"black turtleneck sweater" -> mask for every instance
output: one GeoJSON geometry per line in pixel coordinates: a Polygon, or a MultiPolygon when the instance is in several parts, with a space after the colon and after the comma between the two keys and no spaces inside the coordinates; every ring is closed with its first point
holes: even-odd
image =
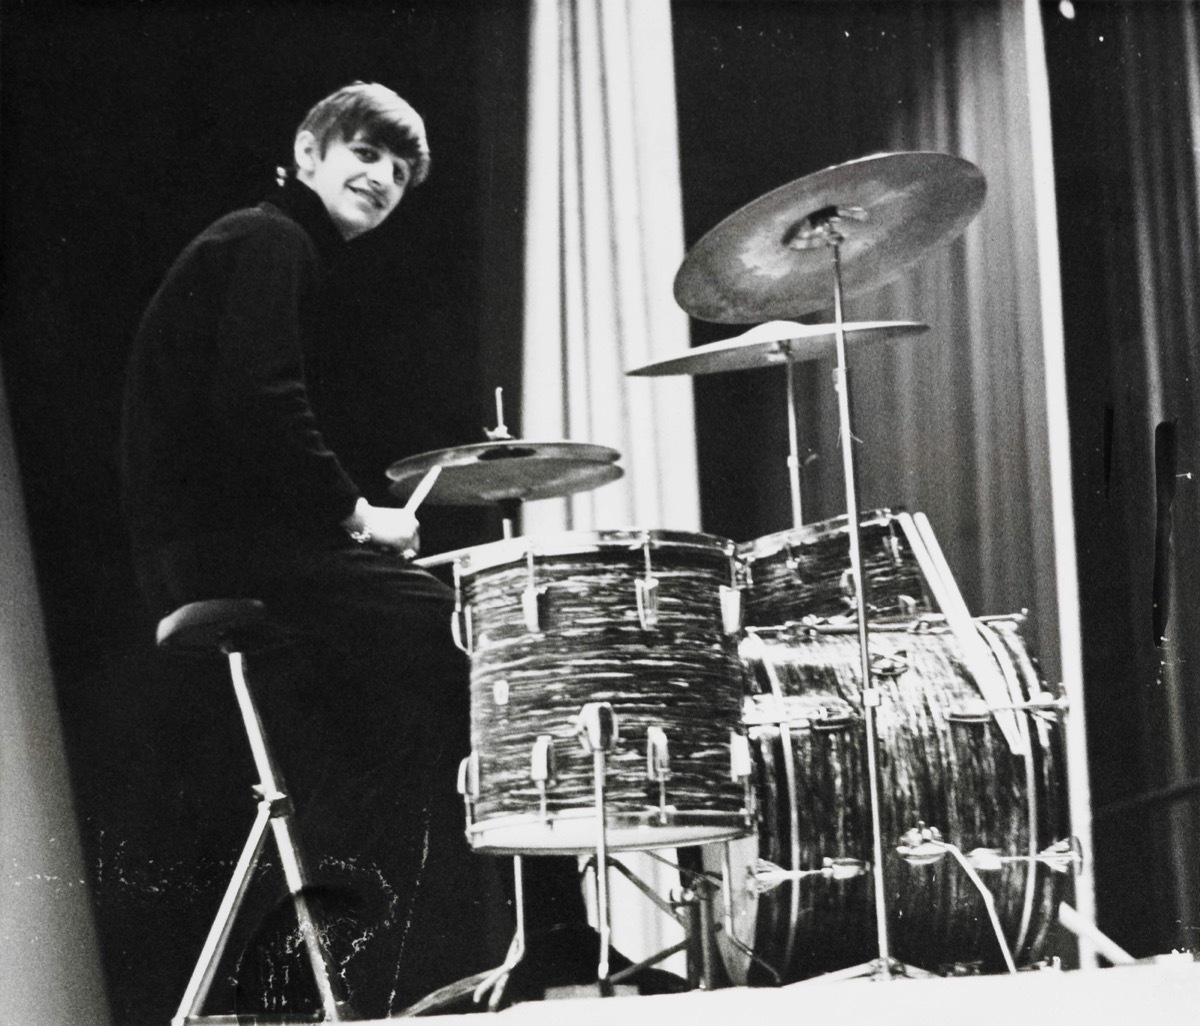
{"type": "Polygon", "coordinates": [[[272,529],[329,530],[350,514],[360,493],[325,442],[315,420],[305,377],[305,365],[322,342],[322,288],[328,263],[345,245],[317,195],[303,184],[291,181],[264,203],[224,216],[197,237],[180,255],[150,303],[137,333],[127,373],[122,440],[124,504],[135,552],[147,552],[166,544],[218,534],[272,529]]]}

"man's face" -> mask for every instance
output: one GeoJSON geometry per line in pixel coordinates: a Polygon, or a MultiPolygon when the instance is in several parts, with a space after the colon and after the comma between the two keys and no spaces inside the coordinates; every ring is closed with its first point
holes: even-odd
{"type": "Polygon", "coordinates": [[[298,178],[317,193],[344,239],[350,240],[380,225],[397,206],[407,187],[411,174],[410,163],[385,146],[368,141],[361,132],[349,140],[331,140],[323,156],[312,134],[304,131],[296,140],[298,178]]]}

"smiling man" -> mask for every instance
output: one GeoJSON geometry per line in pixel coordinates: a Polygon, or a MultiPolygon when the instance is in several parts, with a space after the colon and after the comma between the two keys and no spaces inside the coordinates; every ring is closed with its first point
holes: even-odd
{"type": "MultiPolygon", "coordinates": [[[[357,1013],[378,1018],[404,1007],[439,986],[487,966],[485,891],[471,885],[480,869],[463,840],[455,771],[468,746],[467,667],[450,636],[451,590],[400,555],[416,546],[418,521],[402,509],[368,503],[323,435],[305,369],[340,357],[322,289],[330,267],[348,243],[382,224],[430,170],[423,120],[408,103],[382,85],[355,83],[328,96],[311,110],[295,133],[293,166],[267,200],[219,219],[189,244],[168,272],[139,326],[127,373],[122,444],[124,501],[139,581],[152,612],[159,617],[188,602],[221,597],[256,597],[305,640],[301,645],[250,667],[268,736],[296,806],[300,832],[335,936],[330,941],[357,1013]]],[[[270,952],[288,950],[287,937],[274,935],[271,909],[260,909],[263,942],[247,947],[238,976],[244,1012],[293,1010],[297,995],[277,992],[275,981],[288,978],[270,952]]],[[[245,742],[235,737],[213,742],[236,749],[245,742]]],[[[196,724],[196,738],[207,738],[209,724],[196,724]]]]}

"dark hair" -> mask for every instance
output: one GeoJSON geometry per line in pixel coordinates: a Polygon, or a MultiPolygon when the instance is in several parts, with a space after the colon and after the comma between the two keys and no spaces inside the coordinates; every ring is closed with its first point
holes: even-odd
{"type": "Polygon", "coordinates": [[[430,156],[423,119],[409,104],[388,87],[375,83],[365,83],[360,81],[341,88],[320,101],[310,110],[297,129],[296,135],[309,130],[316,139],[323,157],[329,144],[334,140],[349,141],[361,132],[368,142],[384,146],[411,164],[410,186],[418,185],[427,178],[430,166],[430,156]]]}

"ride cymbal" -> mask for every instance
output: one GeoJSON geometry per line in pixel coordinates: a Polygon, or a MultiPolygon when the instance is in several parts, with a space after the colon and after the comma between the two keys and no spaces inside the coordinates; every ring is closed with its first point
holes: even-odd
{"type": "Polygon", "coordinates": [[[565,441],[539,442],[514,439],[461,446],[417,455],[396,461],[386,472],[393,482],[389,490],[402,501],[406,500],[429,470],[436,466],[443,468],[424,502],[442,505],[488,505],[508,501],[526,501],[560,497],[595,488],[620,478],[624,470],[614,464],[620,455],[616,450],[603,446],[565,441]]]}
{"type": "MultiPolygon", "coordinates": [[[[769,321],[733,338],[696,347],[684,355],[646,365],[626,372],[630,376],[698,375],[743,370],[784,364],[790,358],[796,362],[815,359],[834,352],[836,341],[836,326],[829,324],[803,324],[792,321],[769,321]]],[[[842,326],[848,341],[854,344],[915,335],[929,330],[926,324],[908,321],[847,322],[842,326]]]]}
{"type": "Polygon", "coordinates": [[[843,296],[851,295],[887,284],[932,247],[960,235],[982,206],[987,188],[982,172],[967,160],[943,153],[903,152],[874,155],[822,170],[783,186],[742,207],[703,236],[684,259],[673,285],[676,302],[689,314],[705,321],[748,324],[792,318],[830,307],[834,291],[831,242],[837,238],[843,296]]]}

